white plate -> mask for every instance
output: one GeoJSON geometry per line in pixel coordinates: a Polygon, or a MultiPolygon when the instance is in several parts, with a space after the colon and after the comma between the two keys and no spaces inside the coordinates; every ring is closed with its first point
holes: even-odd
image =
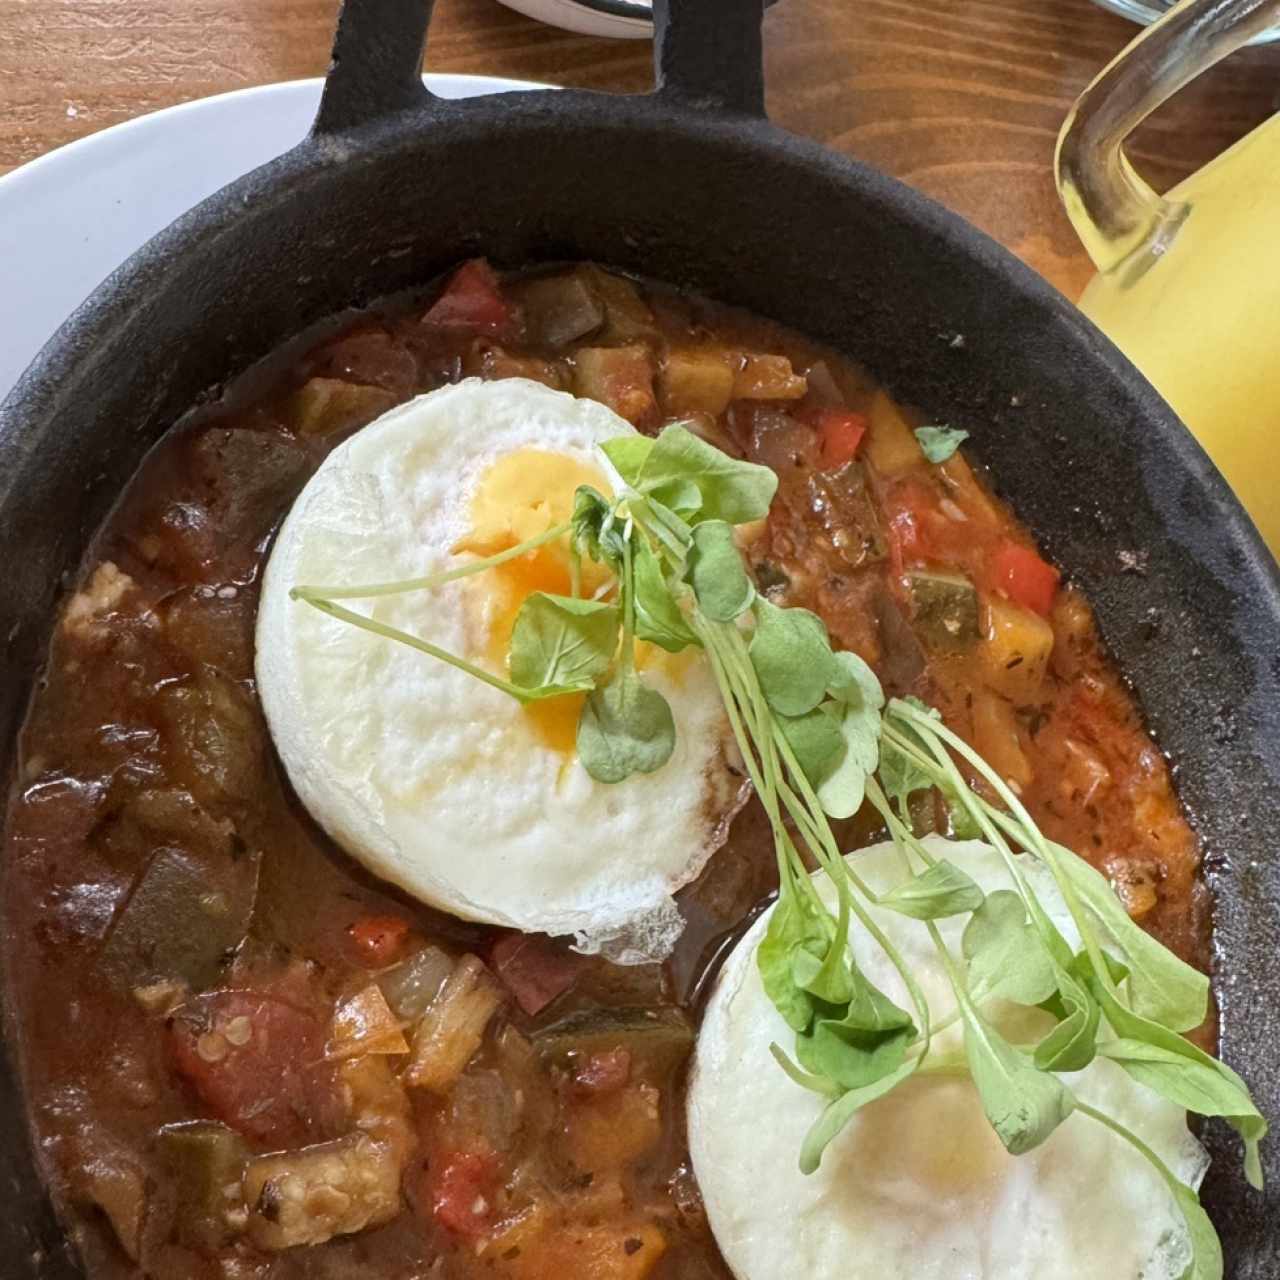
{"type": "MultiPolygon", "coordinates": [[[[318,106],[322,80],[317,78],[256,87],[186,103],[116,125],[51,152],[0,178],[0,257],[5,285],[0,290],[0,401],[65,317],[125,258],[173,220],[218,189],[297,144],[308,131],[318,106]]],[[[449,99],[544,86],[531,82],[467,75],[430,75],[424,78],[432,92],[449,99]]]]}
{"type": "Polygon", "coordinates": [[[653,34],[652,5],[645,0],[598,0],[594,3],[583,3],[578,0],[500,0],[508,7],[527,16],[578,34],[627,38],[648,38],[653,34]]]}

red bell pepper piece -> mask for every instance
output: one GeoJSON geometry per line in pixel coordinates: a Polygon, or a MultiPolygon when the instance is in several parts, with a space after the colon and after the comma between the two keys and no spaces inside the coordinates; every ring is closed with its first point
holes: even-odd
{"type": "Polygon", "coordinates": [[[437,1223],[454,1234],[473,1240],[486,1235],[494,1219],[494,1196],[497,1189],[499,1162],[496,1154],[489,1150],[464,1150],[448,1154],[433,1163],[434,1173],[429,1173],[431,1212],[437,1223]]]}
{"type": "Polygon", "coordinates": [[[823,470],[835,470],[845,465],[856,456],[868,428],[868,421],[865,415],[851,411],[828,407],[821,407],[805,412],[804,418],[818,432],[820,440],[820,463],[823,470]]]}
{"type": "Polygon", "coordinates": [[[988,582],[992,588],[1001,591],[1013,602],[1043,615],[1049,615],[1060,580],[1060,571],[1045,561],[1031,548],[1006,540],[994,550],[988,563],[988,582]]]}
{"type": "Polygon", "coordinates": [[[349,927],[348,934],[351,949],[356,959],[363,967],[373,970],[386,968],[397,962],[403,955],[404,947],[410,931],[410,924],[400,917],[388,915],[371,915],[359,919],[349,927]]]}
{"type": "Polygon", "coordinates": [[[507,329],[513,319],[513,309],[502,294],[499,280],[485,259],[476,259],[465,263],[456,270],[440,296],[423,317],[423,324],[436,328],[464,333],[496,335],[507,329]]]}

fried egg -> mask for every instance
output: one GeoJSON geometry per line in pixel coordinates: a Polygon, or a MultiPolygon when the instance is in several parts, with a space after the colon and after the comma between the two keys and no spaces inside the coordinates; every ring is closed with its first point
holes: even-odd
{"type": "MultiPolygon", "coordinates": [[[[678,736],[671,760],[656,772],[605,785],[590,778],[573,749],[582,695],[567,695],[528,705],[433,657],[335,619],[288,595],[293,585],[347,586],[422,577],[513,546],[570,517],[576,487],[587,483],[608,494],[620,482],[597,445],[635,429],[605,407],[519,378],[487,383],[474,378],[420,397],[389,412],[335,449],[299,496],[282,527],[265,573],[256,634],[258,688],[275,743],[298,796],[319,824],[356,859],[426,903],[466,919],[558,935],[575,934],[580,947],[633,963],[666,955],[682,927],[671,893],[697,875],[723,837],[739,786],[730,762],[728,728],[712,672],[699,651],[676,655],[638,644],[637,666],[671,706],[678,736]]],[[[372,618],[417,636],[503,677],[515,615],[530,591],[570,592],[567,540],[558,540],[495,568],[426,591],[342,602],[372,618]]],[[[588,594],[603,581],[602,570],[585,564],[583,589],[588,594]]]]}
{"type": "MultiPolygon", "coordinates": [[[[797,1166],[803,1137],[824,1108],[825,1099],[790,1080],[769,1054],[771,1041],[790,1051],[795,1038],[764,992],[755,956],[767,925],[767,912],[740,941],[719,976],[700,1031],[688,1101],[688,1127],[693,1164],[716,1241],[738,1280],[1076,1280],[1174,1280],[1191,1258],[1183,1221],[1162,1181],[1139,1154],[1101,1125],[1076,1111],[1042,1145],[1019,1157],[1009,1156],[988,1124],[968,1077],[917,1077],[857,1113],[826,1151],[819,1170],[806,1177],[797,1166]]],[[[1207,1162],[1180,1109],[1134,1082],[1114,1063],[1098,1059],[1084,1071],[1063,1076],[1077,1096],[1137,1132],[1187,1185],[1197,1186],[1207,1162]]],[[[920,982],[937,1023],[952,1011],[955,1000],[924,925],[884,909],[872,912],[920,982]]],[[[949,857],[987,891],[1013,887],[1001,856],[983,843],[936,844],[935,853],[949,857]]],[[[854,924],[852,950],[868,977],[904,1008],[911,1004],[896,971],[873,941],[854,924]]],[[[902,881],[905,873],[891,843],[850,855],[877,894],[902,881]]],[[[1079,938],[1051,879],[1031,865],[1036,894],[1072,946],[1079,938]]],[[[1023,1041],[1044,1031],[1017,1023],[1040,1012],[992,1005],[988,1008],[1007,1037],[1023,1041]]],[[[950,951],[958,955],[964,916],[937,922],[950,951]]],[[[934,1037],[934,1054],[960,1050],[962,1039],[958,1024],[934,1037]]],[[[829,904],[836,902],[830,881],[820,874],[817,885],[829,904]]]]}

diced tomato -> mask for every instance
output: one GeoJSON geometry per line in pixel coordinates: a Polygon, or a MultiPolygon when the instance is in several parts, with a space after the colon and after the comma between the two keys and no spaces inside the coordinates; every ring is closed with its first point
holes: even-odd
{"type": "Polygon", "coordinates": [[[995,549],[988,562],[988,583],[991,588],[1001,591],[1013,602],[1045,616],[1050,613],[1060,580],[1060,571],[1042,559],[1034,550],[1014,542],[1006,540],[995,549]]]}
{"type": "Polygon", "coordinates": [[[896,578],[905,569],[928,561],[972,574],[980,564],[984,546],[979,529],[971,522],[951,519],[943,509],[944,495],[919,479],[908,479],[892,486],[884,496],[883,506],[891,568],[896,578]]]}
{"type": "Polygon", "coordinates": [[[575,1092],[584,1095],[599,1095],[614,1092],[624,1087],[630,1078],[632,1059],[631,1051],[623,1046],[615,1049],[591,1054],[574,1074],[573,1085],[575,1092]]]}
{"type": "Polygon", "coordinates": [[[571,955],[558,948],[545,935],[527,934],[513,931],[502,935],[493,946],[490,955],[490,964],[526,1014],[535,1015],[566,991],[574,982],[581,964],[571,955]]]}
{"type": "Polygon", "coordinates": [[[473,334],[498,334],[507,329],[513,318],[512,307],[502,295],[500,281],[485,259],[475,259],[464,264],[456,270],[440,296],[423,317],[423,323],[434,328],[473,334]]]}
{"type": "Polygon", "coordinates": [[[830,407],[817,407],[806,411],[800,416],[818,432],[820,440],[820,463],[823,470],[835,470],[843,466],[856,456],[868,428],[868,420],[863,414],[830,407]]]}
{"type": "Polygon", "coordinates": [[[887,538],[894,572],[898,576],[905,566],[929,558],[931,551],[929,532],[932,514],[936,505],[934,498],[922,484],[907,482],[897,486],[887,495],[884,506],[887,538]]]}
{"type": "Polygon", "coordinates": [[[427,1176],[430,1193],[430,1211],[438,1224],[454,1234],[472,1239],[485,1235],[494,1222],[494,1196],[497,1190],[499,1162],[495,1153],[487,1149],[472,1149],[444,1154],[428,1166],[427,1176]]]}
{"type": "Polygon", "coordinates": [[[371,915],[359,919],[348,928],[348,935],[351,949],[359,963],[369,969],[376,970],[389,967],[401,959],[410,930],[410,924],[400,917],[387,915],[371,915]]]}
{"type": "Polygon", "coordinates": [[[325,1028],[321,1017],[271,995],[249,990],[221,990],[194,997],[174,1012],[169,1023],[169,1037],[176,1067],[206,1107],[217,1118],[248,1137],[272,1145],[287,1146],[334,1136],[342,1120],[332,1066],[324,1062],[325,1028]]]}

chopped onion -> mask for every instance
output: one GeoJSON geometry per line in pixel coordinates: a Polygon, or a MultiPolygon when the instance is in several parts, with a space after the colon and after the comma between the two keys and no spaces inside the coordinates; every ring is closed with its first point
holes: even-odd
{"type": "MultiPolygon", "coordinates": [[[[386,1055],[407,1054],[409,1050],[402,1028],[379,987],[372,984],[349,998],[339,1001],[333,1016],[326,1058],[334,1060],[369,1054],[386,1055]]],[[[230,1039],[230,1026],[226,1033],[230,1039]]]]}
{"type": "Polygon", "coordinates": [[[406,1083],[440,1094],[447,1094],[479,1047],[488,1023],[502,1002],[502,995],[489,971],[476,956],[466,955],[460,959],[436,1000],[423,1017],[414,1036],[411,1061],[404,1075],[406,1083]]]}
{"type": "Polygon", "coordinates": [[[453,969],[454,963],[451,957],[438,948],[427,946],[417,952],[403,963],[381,974],[376,982],[395,1016],[405,1022],[417,1022],[436,998],[453,969]]]}

